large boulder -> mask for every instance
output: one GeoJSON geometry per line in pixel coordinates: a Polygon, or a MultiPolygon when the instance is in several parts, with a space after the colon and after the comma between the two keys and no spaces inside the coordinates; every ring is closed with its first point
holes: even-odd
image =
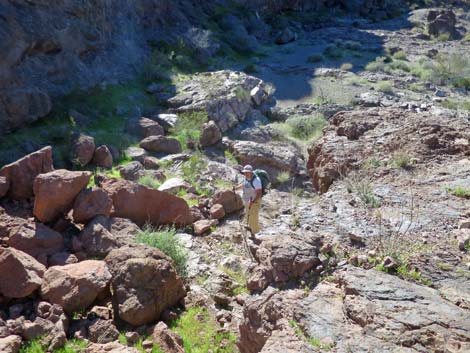
{"type": "Polygon", "coordinates": [[[8,196],[15,200],[26,199],[33,196],[33,184],[36,177],[40,174],[49,172],[53,170],[52,151],[52,147],[46,147],[42,149],[26,156],[15,162],[5,166],[0,169],[0,176],[5,177],[10,184],[7,196],[8,196]]]}
{"type": "Polygon", "coordinates": [[[167,325],[163,322],[159,322],[152,330],[151,337],[152,340],[157,343],[161,351],[165,353],[185,353],[184,343],[181,337],[176,333],[170,330],[167,325]]]}
{"type": "Polygon", "coordinates": [[[200,141],[199,141],[202,147],[205,147],[213,145],[217,143],[222,140],[222,134],[219,127],[217,125],[214,121],[208,121],[210,122],[204,124],[202,128],[201,136],[200,137],[200,141]]]}
{"type": "Polygon", "coordinates": [[[93,187],[81,191],[76,198],[74,202],[73,209],[73,218],[75,222],[80,223],[86,223],[97,216],[101,215],[105,216],[109,216],[111,211],[112,205],[112,201],[108,195],[103,189],[97,187],[93,187]]]}
{"type": "Polygon", "coordinates": [[[29,255],[13,248],[0,248],[0,295],[11,298],[22,298],[31,294],[41,286],[44,273],[46,268],[29,255]]]}
{"type": "Polygon", "coordinates": [[[141,141],[139,145],[146,150],[153,152],[158,152],[172,154],[182,153],[182,148],[180,143],[177,139],[173,138],[169,138],[164,136],[149,136],[141,141]]]}
{"type": "Polygon", "coordinates": [[[101,182],[101,187],[109,194],[113,201],[114,209],[112,213],[112,217],[117,217],[128,218],[139,225],[143,225],[148,222],[156,225],[169,224],[174,224],[180,226],[188,225],[192,223],[192,217],[188,206],[185,200],[167,193],[145,187],[145,186],[124,180],[116,179],[108,179],[101,182]]]}
{"type": "Polygon", "coordinates": [[[93,137],[82,134],[75,134],[72,139],[72,147],[70,157],[71,162],[76,165],[81,166],[85,166],[90,163],[93,158],[95,150],[95,142],[93,137]]]}
{"type": "Polygon", "coordinates": [[[185,297],[186,293],[183,282],[176,272],[171,259],[157,249],[138,246],[128,246],[111,251],[105,260],[112,274],[113,306],[121,319],[135,326],[143,325],[157,320],[164,310],[177,304],[185,297]]]}
{"type": "Polygon", "coordinates": [[[295,175],[299,173],[304,163],[301,151],[299,150],[291,144],[279,142],[267,144],[264,144],[251,141],[236,141],[229,146],[233,154],[242,165],[249,164],[258,169],[264,169],[269,173],[271,180],[275,180],[278,174],[282,172],[288,172],[292,175],[295,175]]]}
{"type": "Polygon", "coordinates": [[[104,217],[97,217],[87,225],[79,235],[79,239],[81,243],[82,249],[89,257],[105,257],[110,251],[123,245],[123,243],[110,232],[108,227],[106,227],[108,219],[104,217]]]}
{"type": "Polygon", "coordinates": [[[178,112],[184,112],[203,111],[207,112],[209,119],[214,121],[223,133],[244,121],[249,113],[255,105],[251,98],[250,93],[252,89],[258,86],[264,90],[264,83],[259,79],[245,74],[241,72],[236,72],[225,70],[221,71],[193,75],[189,81],[182,82],[177,94],[168,100],[168,104],[178,112]]]}
{"type": "Polygon", "coordinates": [[[218,190],[214,195],[212,201],[213,204],[220,204],[224,207],[225,214],[229,214],[241,210],[244,206],[243,201],[239,194],[231,190],[218,190]]]}
{"type": "Polygon", "coordinates": [[[63,266],[55,266],[51,267],[45,272],[41,289],[41,297],[45,300],[51,303],[57,304],[63,307],[66,313],[71,314],[76,311],[85,309],[91,305],[98,297],[108,292],[111,275],[104,261],[88,260],[79,263],[63,266]]]}
{"type": "Polygon", "coordinates": [[[55,171],[39,175],[35,180],[34,187],[35,200],[33,213],[38,220],[45,223],[54,221],[61,215],[66,214],[72,207],[75,198],[82,189],[86,187],[90,180],[91,172],[60,170],[55,171]]]}
{"type": "Polygon", "coordinates": [[[30,220],[26,220],[21,218],[5,217],[0,222],[0,238],[6,245],[22,251],[36,258],[41,255],[51,255],[62,250],[64,241],[62,235],[41,223],[34,222],[30,220]]]}
{"type": "Polygon", "coordinates": [[[111,168],[113,164],[113,157],[111,152],[109,148],[105,145],[101,145],[95,150],[92,161],[95,166],[102,168],[111,168]]]}
{"type": "Polygon", "coordinates": [[[137,161],[133,161],[125,165],[119,166],[117,169],[119,170],[120,174],[123,178],[127,180],[136,181],[141,177],[145,175],[145,171],[144,167],[141,162],[137,161]]]}
{"type": "Polygon", "coordinates": [[[163,134],[165,133],[164,129],[158,122],[148,118],[142,117],[141,118],[131,119],[128,124],[129,131],[134,134],[141,136],[145,138],[151,136],[165,135],[163,134]]]}
{"type": "Polygon", "coordinates": [[[183,190],[187,191],[187,190],[191,188],[191,185],[184,180],[183,178],[179,177],[173,177],[175,178],[170,178],[167,180],[161,185],[158,188],[159,191],[166,192],[172,194],[176,194],[178,191],[183,190]]]}
{"type": "Polygon", "coordinates": [[[15,335],[11,335],[9,336],[4,338],[0,338],[0,352],[5,353],[18,353],[21,345],[22,339],[20,336],[15,335]]]}

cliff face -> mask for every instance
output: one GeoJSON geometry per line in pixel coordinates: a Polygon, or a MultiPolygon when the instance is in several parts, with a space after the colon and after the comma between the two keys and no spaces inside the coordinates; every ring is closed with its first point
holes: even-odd
{"type": "MultiPolygon", "coordinates": [[[[117,82],[131,78],[144,64],[150,52],[147,40],[182,38],[204,54],[210,34],[203,24],[216,8],[227,7],[229,2],[225,0],[211,1],[175,0],[5,0],[0,3],[0,133],[8,132],[47,115],[51,109],[51,97],[67,94],[76,89],[83,89],[105,82],[117,82]]],[[[261,36],[256,30],[258,20],[260,26],[265,24],[262,20],[263,14],[289,10],[319,10],[326,7],[339,7],[365,15],[397,7],[392,0],[357,0],[353,1],[339,0],[261,0],[255,1],[237,0],[236,5],[245,6],[256,20],[247,29],[250,35],[261,36]],[[261,19],[254,15],[256,10],[261,15],[261,19]]]]}

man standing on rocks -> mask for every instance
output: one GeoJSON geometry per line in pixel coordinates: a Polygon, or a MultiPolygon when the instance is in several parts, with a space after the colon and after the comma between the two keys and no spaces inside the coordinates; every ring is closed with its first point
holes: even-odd
{"type": "Polygon", "coordinates": [[[245,206],[245,212],[247,223],[247,227],[253,236],[260,231],[259,218],[259,211],[260,211],[263,193],[262,188],[262,183],[260,178],[256,176],[251,165],[245,165],[242,171],[245,177],[244,182],[237,188],[242,188],[243,192],[242,196],[245,206]]]}

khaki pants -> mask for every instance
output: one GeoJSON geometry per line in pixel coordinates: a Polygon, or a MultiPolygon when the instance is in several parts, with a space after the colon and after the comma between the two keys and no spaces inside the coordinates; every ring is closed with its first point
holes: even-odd
{"type": "Polygon", "coordinates": [[[247,223],[251,230],[252,234],[256,234],[260,231],[259,218],[259,213],[261,206],[261,199],[258,199],[257,201],[253,203],[251,207],[249,207],[249,202],[245,207],[245,211],[247,223]]]}

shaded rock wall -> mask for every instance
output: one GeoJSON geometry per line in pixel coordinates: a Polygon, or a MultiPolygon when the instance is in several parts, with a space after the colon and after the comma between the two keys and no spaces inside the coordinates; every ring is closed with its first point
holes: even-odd
{"type": "MultiPolygon", "coordinates": [[[[202,29],[204,22],[216,7],[229,6],[227,0],[209,1],[179,0],[80,0],[5,0],[0,3],[0,51],[2,58],[0,62],[0,134],[15,129],[47,115],[51,109],[51,97],[67,94],[77,89],[83,89],[103,83],[116,83],[133,77],[151,52],[147,40],[172,37],[179,37],[191,41],[193,46],[206,45],[203,41],[212,40],[202,29]]],[[[362,14],[396,8],[397,2],[386,0],[260,0],[256,1],[236,0],[238,4],[254,11],[258,11],[261,15],[286,10],[319,10],[326,7],[339,7],[362,14]]],[[[252,28],[253,35],[257,28],[252,28]]]]}

